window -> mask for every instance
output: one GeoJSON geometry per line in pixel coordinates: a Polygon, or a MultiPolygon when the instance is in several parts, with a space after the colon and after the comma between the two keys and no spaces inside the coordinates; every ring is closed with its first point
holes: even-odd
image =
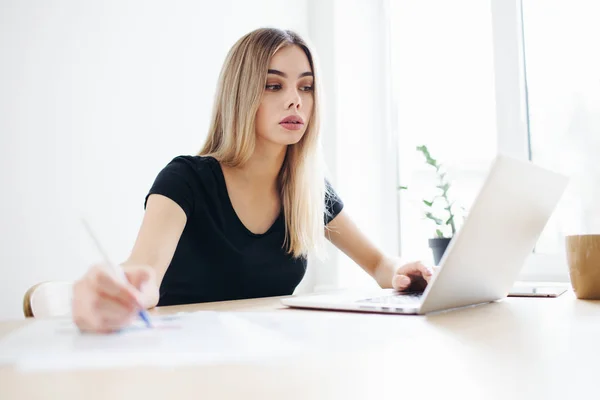
{"type": "MultiPolygon", "coordinates": [[[[522,159],[531,159],[540,165],[572,175],[574,179],[524,267],[520,279],[525,280],[563,281],[568,279],[564,248],[564,235],[570,232],[600,232],[600,168],[593,157],[600,152],[600,55],[592,38],[600,37],[600,25],[594,23],[593,1],[497,0],[385,1],[340,3],[341,9],[349,8],[337,25],[338,33],[334,40],[345,41],[349,50],[334,52],[335,59],[347,76],[369,76],[352,85],[339,72],[334,90],[340,115],[360,115],[362,123],[337,119],[339,134],[336,144],[345,146],[333,160],[345,166],[338,183],[344,189],[348,205],[360,210],[356,221],[376,243],[383,243],[391,233],[387,229],[397,221],[390,210],[395,206],[391,192],[385,192],[392,182],[408,186],[408,191],[399,191],[399,231],[401,255],[408,258],[418,257],[429,263],[434,262],[427,239],[435,236],[435,225],[423,217],[423,199],[429,200],[435,190],[436,176],[415,148],[426,144],[433,156],[446,165],[448,178],[452,181],[451,197],[468,211],[482,184],[491,162],[498,152],[522,159]],[[397,141],[398,179],[385,177],[394,162],[379,156],[388,152],[392,141],[385,136],[390,130],[382,123],[388,115],[384,98],[390,88],[392,130],[397,141]],[[344,156],[353,159],[360,153],[362,161],[348,170],[344,156]],[[363,132],[385,132],[365,142],[363,132]],[[370,165],[361,176],[370,178],[356,183],[362,165],[370,165]],[[351,58],[352,51],[362,55],[361,64],[351,58]],[[365,200],[378,195],[383,199],[379,203],[365,200]],[[382,48],[390,50],[391,64],[382,48]],[[359,104],[354,101],[358,96],[365,101],[359,104]],[[375,213],[373,204],[382,204],[375,213]]],[[[365,276],[353,273],[341,260],[338,279],[343,285],[366,282],[365,276]]]]}
{"type": "Polygon", "coordinates": [[[525,148],[527,157],[539,164],[571,176],[571,183],[538,242],[521,275],[521,279],[568,281],[568,272],[564,250],[564,236],[570,233],[599,232],[599,214],[593,209],[600,199],[598,191],[599,172],[593,158],[599,150],[599,86],[598,75],[599,57],[592,39],[598,36],[599,30],[592,18],[594,7],[591,1],[580,0],[569,2],[530,0],[514,0],[508,1],[492,0],[492,18],[495,29],[496,75],[510,88],[496,94],[497,110],[508,110],[504,116],[518,123],[501,128],[502,120],[498,119],[499,139],[522,155],[525,148]]]}
{"type": "Polygon", "coordinates": [[[447,1],[440,0],[424,2],[391,1],[392,66],[399,153],[399,175],[401,184],[408,186],[408,190],[400,193],[400,226],[401,252],[406,258],[430,256],[429,263],[433,262],[427,239],[435,236],[435,224],[423,218],[421,208],[423,199],[431,199],[436,183],[436,176],[433,168],[425,164],[423,156],[415,150],[418,145],[426,145],[433,156],[448,167],[448,176],[452,183],[450,195],[459,204],[468,209],[482,183],[490,163],[497,153],[493,36],[490,2],[478,0],[447,1]]]}
{"type": "Polygon", "coordinates": [[[565,2],[542,0],[522,0],[524,46],[526,79],[528,94],[529,126],[532,159],[538,163],[571,175],[571,182],[555,214],[542,235],[536,248],[536,253],[564,258],[564,235],[571,233],[600,233],[600,168],[598,162],[600,146],[600,54],[597,41],[600,36],[600,26],[597,22],[597,5],[594,1],[576,0],[565,2]]]}
{"type": "Polygon", "coordinates": [[[594,2],[583,0],[567,2],[539,0],[464,0],[453,2],[438,1],[425,2],[391,1],[392,61],[397,132],[399,139],[399,168],[400,184],[408,186],[409,190],[400,194],[400,225],[401,247],[403,255],[431,255],[426,238],[434,237],[435,227],[417,211],[435,188],[435,175],[415,150],[416,145],[427,145],[434,156],[449,167],[448,175],[453,184],[452,198],[468,209],[481,185],[490,162],[498,151],[534,162],[572,176],[571,184],[522,271],[521,280],[568,280],[564,251],[564,235],[571,233],[599,233],[600,228],[600,167],[597,158],[600,148],[600,56],[594,39],[600,37],[600,27],[594,19],[594,2]]]}

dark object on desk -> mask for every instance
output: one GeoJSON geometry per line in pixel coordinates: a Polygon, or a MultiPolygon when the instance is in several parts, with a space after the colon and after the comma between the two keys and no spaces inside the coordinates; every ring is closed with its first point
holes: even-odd
{"type": "Polygon", "coordinates": [[[451,238],[433,238],[429,240],[429,246],[433,252],[434,260],[434,265],[439,265],[440,261],[444,254],[448,245],[450,244],[451,238]]]}
{"type": "Polygon", "coordinates": [[[559,296],[564,293],[568,289],[561,287],[555,287],[533,286],[518,286],[512,288],[507,297],[550,297],[554,298],[559,296]]]}

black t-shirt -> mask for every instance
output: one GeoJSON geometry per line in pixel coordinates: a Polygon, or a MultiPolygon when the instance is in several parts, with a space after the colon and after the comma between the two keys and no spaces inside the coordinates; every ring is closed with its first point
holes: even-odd
{"type": "MultiPolygon", "coordinates": [[[[159,194],[170,198],[182,208],[187,217],[187,222],[176,249],[173,258],[160,286],[159,306],[285,295],[291,294],[304,276],[307,262],[305,257],[293,258],[283,247],[285,232],[285,219],[282,211],[272,226],[263,234],[254,234],[247,229],[238,217],[230,201],[221,167],[218,161],[212,157],[194,156],[179,156],[172,160],[158,175],[146,198],[152,194],[159,194]]],[[[343,203],[327,183],[332,194],[326,198],[325,224],[329,223],[343,209],[343,203]]]]}

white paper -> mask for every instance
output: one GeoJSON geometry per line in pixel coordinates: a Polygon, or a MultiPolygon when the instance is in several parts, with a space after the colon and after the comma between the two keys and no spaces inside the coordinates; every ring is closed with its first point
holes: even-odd
{"type": "Polygon", "coordinates": [[[410,327],[423,322],[408,317],[326,313],[290,312],[281,310],[273,312],[198,312],[152,318],[156,328],[146,329],[140,321],[120,332],[106,335],[80,333],[71,321],[66,319],[37,320],[12,333],[0,342],[0,364],[13,364],[23,370],[56,369],[81,369],[127,367],[143,365],[168,367],[193,364],[270,363],[291,357],[305,356],[313,352],[346,352],[373,346],[382,347],[394,339],[394,332],[402,331],[404,336],[411,333],[410,327]],[[401,323],[412,320],[412,324],[401,323]]]}

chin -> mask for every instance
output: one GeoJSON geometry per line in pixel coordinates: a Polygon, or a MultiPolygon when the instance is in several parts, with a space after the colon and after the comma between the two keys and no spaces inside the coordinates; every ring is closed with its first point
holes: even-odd
{"type": "Polygon", "coordinates": [[[292,145],[296,144],[301,140],[302,136],[299,137],[294,140],[289,140],[284,143],[287,145],[292,145]]]}
{"type": "Polygon", "coordinates": [[[304,135],[304,131],[298,132],[283,131],[285,132],[277,132],[273,134],[263,136],[262,138],[269,142],[281,145],[292,145],[297,143],[301,140],[304,135]]]}
{"type": "Polygon", "coordinates": [[[297,143],[302,139],[302,135],[299,136],[294,138],[288,138],[288,140],[284,141],[286,142],[281,144],[292,145],[297,143]]]}

